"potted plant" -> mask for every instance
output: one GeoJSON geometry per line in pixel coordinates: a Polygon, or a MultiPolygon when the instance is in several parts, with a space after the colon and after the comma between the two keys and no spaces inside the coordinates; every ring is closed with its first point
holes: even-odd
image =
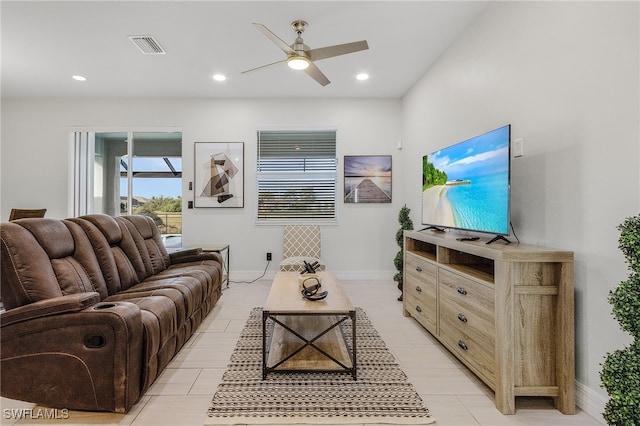
{"type": "MultiPolygon", "coordinates": [[[[413,223],[409,215],[411,210],[405,205],[399,210],[398,220],[400,224],[400,228],[396,234],[396,241],[401,250],[395,255],[394,264],[398,272],[394,275],[393,279],[398,283],[398,289],[402,292],[403,290],[403,262],[404,230],[413,230],[413,223]]],[[[403,300],[403,294],[398,297],[399,302],[403,300]]]]}
{"type": "Polygon", "coordinates": [[[603,414],[605,420],[610,425],[640,425],[640,272],[640,216],[628,217],[617,229],[621,231],[618,246],[624,254],[631,273],[627,280],[620,283],[615,290],[610,291],[608,300],[613,306],[613,314],[620,324],[622,329],[632,335],[633,341],[629,346],[607,354],[600,373],[602,385],[607,391],[610,397],[603,414]]]}

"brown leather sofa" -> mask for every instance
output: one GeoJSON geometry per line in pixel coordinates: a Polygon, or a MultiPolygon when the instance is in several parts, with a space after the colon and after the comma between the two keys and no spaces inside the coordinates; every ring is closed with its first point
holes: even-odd
{"type": "Polygon", "coordinates": [[[222,262],[220,255],[195,249],[168,254],[154,222],[146,216],[124,216],[89,215],[62,220],[45,218],[23,219],[0,224],[1,246],[0,294],[6,311],[0,314],[0,393],[4,397],[32,402],[49,407],[94,411],[127,412],[150,386],[197,328],[221,296],[222,262]]]}

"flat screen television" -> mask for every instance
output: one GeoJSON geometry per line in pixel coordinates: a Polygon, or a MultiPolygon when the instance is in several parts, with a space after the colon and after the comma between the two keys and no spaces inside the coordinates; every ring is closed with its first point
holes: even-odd
{"type": "Polygon", "coordinates": [[[422,224],[437,230],[448,228],[494,234],[501,237],[509,234],[510,213],[510,124],[423,156],[422,187],[422,224]]]}

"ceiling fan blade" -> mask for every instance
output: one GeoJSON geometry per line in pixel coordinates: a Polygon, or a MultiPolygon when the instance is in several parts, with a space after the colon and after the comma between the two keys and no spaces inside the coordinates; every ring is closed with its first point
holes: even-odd
{"type": "Polygon", "coordinates": [[[287,60],[285,58],[284,60],[280,60],[269,64],[263,65],[258,67],[243,71],[240,73],[242,74],[246,73],[260,70],[283,63],[287,62],[287,60]]]}
{"type": "Polygon", "coordinates": [[[333,57],[356,52],[369,49],[368,44],[366,40],[361,41],[348,43],[337,45],[330,46],[314,49],[308,50],[309,57],[314,61],[333,57]]]}
{"type": "Polygon", "coordinates": [[[270,30],[264,25],[259,23],[253,23],[253,25],[265,35],[273,42],[283,51],[288,54],[295,54],[296,52],[292,49],[290,45],[289,45],[270,30]]]}
{"type": "Polygon", "coordinates": [[[329,80],[320,70],[313,62],[309,62],[309,66],[303,71],[306,73],[323,86],[327,86],[330,82],[329,80]]]}

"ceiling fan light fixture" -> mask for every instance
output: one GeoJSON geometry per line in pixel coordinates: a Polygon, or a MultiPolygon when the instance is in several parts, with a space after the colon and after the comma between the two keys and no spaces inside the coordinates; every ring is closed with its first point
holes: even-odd
{"type": "Polygon", "coordinates": [[[288,66],[292,69],[297,70],[305,70],[309,65],[309,60],[306,58],[302,56],[291,56],[287,61],[288,66]]]}

